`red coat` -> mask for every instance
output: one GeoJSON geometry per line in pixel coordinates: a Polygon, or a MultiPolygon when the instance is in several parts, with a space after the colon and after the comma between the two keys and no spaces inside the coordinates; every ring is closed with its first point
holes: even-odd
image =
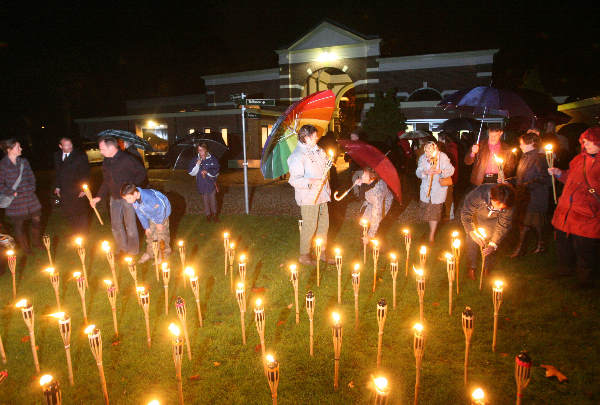
{"type": "Polygon", "coordinates": [[[558,180],[566,184],[556,207],[552,221],[552,225],[557,229],[566,233],[596,239],[600,239],[600,202],[588,191],[588,187],[584,179],[583,168],[584,160],[586,165],[586,176],[592,188],[596,189],[596,195],[600,196],[600,158],[598,153],[593,157],[583,151],[571,161],[568,170],[562,172],[558,180]]]}

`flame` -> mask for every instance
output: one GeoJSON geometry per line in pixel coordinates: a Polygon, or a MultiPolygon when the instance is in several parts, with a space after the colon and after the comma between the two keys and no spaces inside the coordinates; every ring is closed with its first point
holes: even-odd
{"type": "Polygon", "coordinates": [[[500,280],[496,280],[494,283],[494,285],[495,289],[500,290],[502,290],[504,282],[500,280]]]}
{"type": "Polygon", "coordinates": [[[230,249],[234,249],[235,247],[235,243],[231,242],[233,243],[230,243],[229,247],[230,249]]]}
{"type": "Polygon", "coordinates": [[[88,185],[87,184],[83,184],[82,187],[85,191],[86,190],[88,189],[88,185]]]}
{"type": "Polygon", "coordinates": [[[423,269],[418,269],[413,266],[413,270],[415,273],[416,274],[421,277],[425,274],[424,273],[423,269]]]}
{"type": "Polygon", "coordinates": [[[484,399],[485,395],[483,390],[481,388],[477,388],[473,391],[472,395],[472,399],[475,400],[480,400],[484,399]]]}
{"type": "Polygon", "coordinates": [[[295,264],[291,264],[290,263],[289,268],[292,273],[295,273],[297,270],[297,265],[295,264]]]}
{"type": "Polygon", "coordinates": [[[331,149],[328,150],[328,156],[329,154],[330,158],[333,158],[334,154],[334,151],[331,149]]]}
{"type": "Polygon", "coordinates": [[[460,248],[461,243],[460,239],[456,239],[452,242],[452,246],[456,249],[460,248]]]}
{"type": "Polygon", "coordinates": [[[7,250],[6,253],[6,255],[10,257],[15,255],[15,254],[14,250],[10,249],[12,250],[7,250]]]}
{"type": "Polygon", "coordinates": [[[373,243],[374,247],[378,247],[379,241],[377,239],[373,239],[371,242],[373,243]]]}
{"type": "Polygon", "coordinates": [[[128,256],[124,258],[124,260],[128,265],[132,264],[133,260],[132,257],[128,256]]]}
{"type": "Polygon", "coordinates": [[[187,276],[191,278],[195,276],[195,272],[193,268],[191,267],[186,267],[184,271],[187,276]]]}
{"type": "Polygon", "coordinates": [[[275,361],[275,359],[273,355],[269,354],[268,354],[265,356],[267,363],[274,363],[275,361]]]}
{"type": "Polygon", "coordinates": [[[341,249],[337,247],[334,250],[334,252],[336,256],[340,256],[341,254],[341,249]]]}
{"type": "Polygon", "coordinates": [[[73,273],[73,277],[76,278],[80,278],[81,276],[81,272],[77,271],[73,273]]]}
{"type": "Polygon", "coordinates": [[[454,257],[451,253],[447,252],[444,253],[445,258],[449,261],[453,259],[454,257]]]}
{"type": "Polygon", "coordinates": [[[96,326],[93,323],[85,328],[84,333],[88,334],[88,335],[93,333],[95,329],[96,326]]]}
{"type": "Polygon", "coordinates": [[[240,281],[237,285],[237,287],[236,291],[241,293],[242,292],[244,291],[244,284],[241,282],[240,281]]]}
{"type": "Polygon", "coordinates": [[[225,238],[223,239],[227,239],[229,238],[229,234],[228,232],[224,232],[223,237],[225,238]]]}
{"type": "Polygon", "coordinates": [[[396,261],[397,257],[395,253],[390,253],[390,257],[392,261],[396,261]]]}
{"type": "Polygon", "coordinates": [[[52,381],[53,379],[52,375],[46,374],[42,376],[41,377],[39,381],[41,387],[42,386],[46,385],[52,381]]]}
{"type": "Polygon", "coordinates": [[[413,327],[416,333],[420,333],[422,332],[424,328],[422,324],[420,323],[416,323],[413,327]]]}
{"type": "Polygon", "coordinates": [[[517,148],[513,148],[511,151],[511,152],[516,154],[517,152],[517,148]]]}
{"type": "Polygon", "coordinates": [[[452,238],[457,238],[459,236],[459,232],[455,230],[455,231],[452,232],[451,235],[452,238]]]}
{"type": "Polygon", "coordinates": [[[16,308],[26,308],[28,303],[26,299],[22,299],[15,304],[16,308]]]}
{"type": "Polygon", "coordinates": [[[136,292],[139,294],[144,294],[145,292],[145,287],[141,286],[137,286],[139,287],[136,287],[136,292]]]}
{"type": "Polygon", "coordinates": [[[409,231],[410,233],[409,229],[405,228],[402,230],[402,233],[405,235],[409,235],[409,231]]]}
{"type": "Polygon", "coordinates": [[[332,313],[332,317],[334,321],[334,322],[336,325],[340,323],[340,321],[341,317],[340,317],[339,313],[335,312],[332,313]]]}
{"type": "Polygon", "coordinates": [[[74,241],[77,246],[81,247],[83,242],[83,238],[81,237],[76,237],[74,241]]]}
{"type": "Polygon", "coordinates": [[[483,238],[486,238],[487,236],[487,234],[484,228],[480,227],[475,231],[483,238]]]}
{"type": "Polygon", "coordinates": [[[321,246],[323,242],[323,239],[321,238],[317,238],[315,241],[316,246],[321,246]]]}
{"type": "Polygon", "coordinates": [[[358,272],[360,269],[360,265],[359,263],[355,263],[354,266],[354,272],[358,272]]]}
{"type": "Polygon", "coordinates": [[[544,149],[548,152],[552,152],[553,148],[553,145],[552,144],[549,144],[545,145],[544,149]]]}
{"type": "Polygon", "coordinates": [[[239,258],[239,260],[241,263],[245,263],[246,259],[246,255],[245,254],[241,254],[239,258]]]}
{"type": "Polygon", "coordinates": [[[495,154],[493,156],[495,161],[499,164],[501,164],[505,161],[503,159],[499,157],[495,154]]]}
{"type": "Polygon", "coordinates": [[[160,405],[160,402],[158,400],[155,399],[151,401],[146,405],[160,405]]]}
{"type": "Polygon", "coordinates": [[[424,245],[423,244],[420,248],[419,253],[422,254],[426,254],[427,252],[427,247],[424,245]]]}
{"type": "Polygon", "coordinates": [[[166,271],[168,271],[168,263],[166,262],[162,262],[161,264],[161,268],[163,272],[166,271]]]}
{"type": "Polygon", "coordinates": [[[184,242],[183,240],[179,240],[178,242],[178,246],[181,247],[183,247],[184,243],[184,242]]]}
{"type": "Polygon", "coordinates": [[[262,306],[262,301],[259,297],[257,300],[256,298],[256,307],[258,308],[262,306]]]}
{"type": "Polygon", "coordinates": [[[103,251],[107,252],[110,251],[110,245],[108,241],[102,241],[101,243],[101,247],[103,251]]]}
{"type": "Polygon", "coordinates": [[[112,286],[113,282],[111,280],[107,279],[106,279],[102,281],[104,282],[104,283],[107,287],[108,288],[112,286]]]}
{"type": "Polygon", "coordinates": [[[368,220],[365,218],[361,218],[360,223],[363,227],[366,227],[368,224],[368,220]]]}
{"type": "Polygon", "coordinates": [[[172,323],[168,326],[168,328],[172,335],[176,336],[177,337],[181,334],[180,329],[176,324],[172,323]]]}
{"type": "Polygon", "coordinates": [[[49,268],[45,268],[43,271],[47,273],[52,276],[53,274],[54,276],[55,270],[53,267],[47,267],[49,268]]]}
{"type": "Polygon", "coordinates": [[[388,386],[388,380],[384,377],[378,377],[373,380],[377,391],[381,392],[385,392],[387,390],[388,386]]]}
{"type": "Polygon", "coordinates": [[[65,319],[65,312],[56,312],[58,313],[49,314],[49,316],[58,319],[65,319]]]}

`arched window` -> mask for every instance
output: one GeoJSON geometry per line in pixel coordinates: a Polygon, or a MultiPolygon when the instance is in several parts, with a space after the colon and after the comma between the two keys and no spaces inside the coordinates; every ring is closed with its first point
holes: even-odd
{"type": "Polygon", "coordinates": [[[435,89],[431,88],[422,88],[416,90],[409,96],[407,101],[411,102],[416,101],[438,101],[442,100],[442,96],[440,92],[435,89]]]}

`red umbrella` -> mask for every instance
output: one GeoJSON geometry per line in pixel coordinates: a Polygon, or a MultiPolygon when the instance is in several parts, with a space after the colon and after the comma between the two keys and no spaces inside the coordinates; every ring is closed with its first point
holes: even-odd
{"type": "Polygon", "coordinates": [[[388,186],[394,194],[397,200],[401,203],[401,186],[399,177],[397,172],[391,161],[378,149],[372,145],[361,141],[340,140],[339,143],[345,151],[360,167],[371,167],[388,186]]]}

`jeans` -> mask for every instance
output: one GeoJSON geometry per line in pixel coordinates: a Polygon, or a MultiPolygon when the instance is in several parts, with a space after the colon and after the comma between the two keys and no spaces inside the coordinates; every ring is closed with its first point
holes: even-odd
{"type": "Polygon", "coordinates": [[[313,236],[319,237],[323,239],[322,250],[325,251],[329,222],[328,207],[327,203],[323,203],[316,205],[306,205],[300,206],[303,223],[300,235],[300,255],[306,255],[310,254],[310,249],[312,244],[313,236]]]}
{"type": "Polygon", "coordinates": [[[139,251],[139,241],[135,211],[132,204],[127,203],[123,198],[115,199],[110,197],[110,206],[111,226],[116,245],[115,253],[124,252],[131,255],[137,255],[139,251]]]}
{"type": "Polygon", "coordinates": [[[153,240],[159,240],[159,248],[162,248],[162,252],[161,256],[163,260],[167,258],[171,254],[170,239],[169,218],[166,218],[162,225],[163,225],[163,231],[158,231],[156,224],[150,220],[149,234],[146,232],[146,252],[150,257],[154,257],[152,245],[153,240]]]}
{"type": "Polygon", "coordinates": [[[216,189],[211,192],[212,193],[202,194],[203,200],[204,212],[206,216],[214,215],[218,214],[217,213],[216,189]]]}

